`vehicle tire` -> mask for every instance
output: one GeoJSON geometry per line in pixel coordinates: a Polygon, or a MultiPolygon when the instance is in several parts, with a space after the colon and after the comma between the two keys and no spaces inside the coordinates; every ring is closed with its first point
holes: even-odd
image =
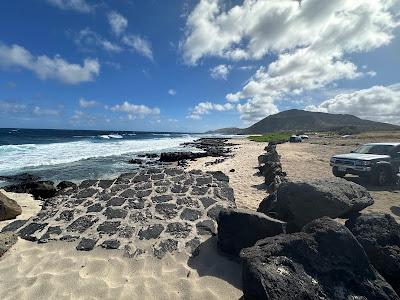
{"type": "Polygon", "coordinates": [[[337,167],[333,167],[332,170],[333,175],[336,177],[342,178],[345,177],[346,173],[341,171],[339,171],[337,167]]]}
{"type": "Polygon", "coordinates": [[[379,167],[372,171],[371,178],[371,183],[378,186],[383,186],[389,184],[392,180],[392,175],[390,169],[386,167],[379,167]]]}

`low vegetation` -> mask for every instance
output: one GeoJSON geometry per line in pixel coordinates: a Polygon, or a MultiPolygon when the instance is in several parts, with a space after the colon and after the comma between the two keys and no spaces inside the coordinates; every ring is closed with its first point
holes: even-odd
{"type": "Polygon", "coordinates": [[[248,138],[249,140],[257,142],[284,142],[288,141],[292,133],[284,132],[273,132],[275,133],[263,134],[265,135],[249,136],[248,138]]]}

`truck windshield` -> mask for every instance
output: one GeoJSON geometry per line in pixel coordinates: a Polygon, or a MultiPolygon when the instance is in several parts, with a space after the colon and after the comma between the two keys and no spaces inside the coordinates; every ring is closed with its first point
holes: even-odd
{"type": "Polygon", "coordinates": [[[353,151],[353,153],[368,154],[387,155],[389,155],[392,151],[394,148],[394,146],[390,145],[363,145],[353,151]]]}

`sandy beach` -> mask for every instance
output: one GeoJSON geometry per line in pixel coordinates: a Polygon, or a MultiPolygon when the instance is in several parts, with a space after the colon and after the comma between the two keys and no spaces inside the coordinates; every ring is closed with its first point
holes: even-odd
{"type": "MultiPolygon", "coordinates": [[[[161,260],[153,257],[129,258],[120,250],[106,250],[98,247],[89,252],[76,251],[74,243],[55,241],[44,244],[35,243],[20,239],[0,260],[0,288],[2,299],[160,299],[238,299],[242,296],[241,285],[241,265],[217,253],[216,238],[212,237],[202,243],[199,257],[190,257],[184,253],[167,254],[161,260]]],[[[264,151],[265,143],[257,143],[244,139],[233,139],[233,157],[221,163],[206,166],[206,163],[215,161],[215,158],[202,158],[190,163],[188,170],[221,171],[229,176],[230,184],[234,191],[237,207],[242,208],[256,209],[261,201],[267,196],[262,177],[257,175],[258,156],[264,151]]],[[[288,178],[294,181],[326,177],[332,177],[329,165],[329,159],[332,154],[347,152],[352,145],[341,146],[306,143],[296,144],[287,144],[278,145],[278,151],[281,156],[284,171],[288,172],[288,178]]],[[[390,213],[400,222],[400,194],[398,190],[384,190],[367,186],[376,203],[366,210],[390,213]]],[[[22,206],[23,212],[17,219],[26,219],[38,213],[41,204],[28,196],[8,193],[7,196],[16,200],[22,206]]]]}

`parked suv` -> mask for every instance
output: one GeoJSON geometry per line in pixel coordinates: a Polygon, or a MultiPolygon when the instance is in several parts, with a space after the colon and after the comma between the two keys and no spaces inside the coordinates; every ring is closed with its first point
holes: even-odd
{"type": "Polygon", "coordinates": [[[347,154],[335,155],[331,158],[330,163],[334,176],[339,177],[343,177],[347,174],[351,174],[370,178],[372,183],[379,185],[384,185],[397,180],[400,166],[400,143],[370,143],[361,146],[347,154]]]}

